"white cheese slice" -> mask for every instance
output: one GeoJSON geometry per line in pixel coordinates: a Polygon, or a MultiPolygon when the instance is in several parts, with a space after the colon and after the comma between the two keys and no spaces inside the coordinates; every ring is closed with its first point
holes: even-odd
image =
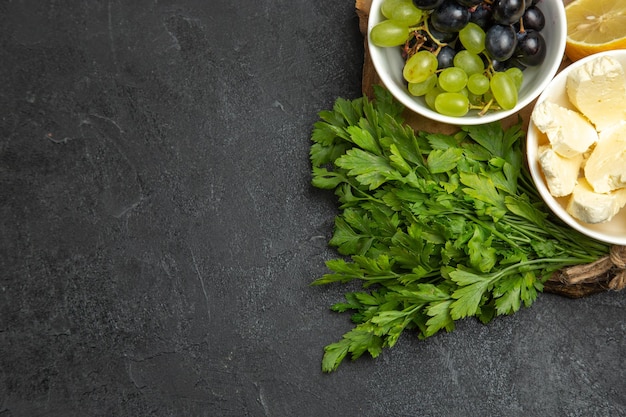
{"type": "Polygon", "coordinates": [[[606,193],[619,188],[626,187],[626,124],[622,123],[600,133],[598,142],[586,162],[584,170],[584,174],[587,180],[595,191],[599,193],[606,193]]]}
{"type": "Polygon", "coordinates": [[[538,160],[546,181],[549,190],[552,195],[556,197],[561,197],[570,195],[576,185],[583,159],[583,154],[576,155],[571,158],[566,158],[558,154],[549,146],[540,146],[538,149],[538,160]]]}
{"type": "Polygon", "coordinates": [[[548,101],[544,101],[535,106],[531,115],[532,120],[536,127],[547,136],[554,150],[561,155],[565,157],[572,157],[584,153],[590,146],[596,142],[598,138],[598,134],[593,125],[578,112],[548,101]]]}
{"type": "Polygon", "coordinates": [[[577,219],[583,222],[592,224],[603,223],[611,220],[619,211],[623,207],[626,200],[626,189],[621,189],[617,191],[609,193],[595,193],[585,179],[581,178],[575,186],[566,208],[567,212],[577,219]]]}
{"type": "Polygon", "coordinates": [[[566,89],[570,102],[595,125],[599,132],[614,124],[626,119],[626,76],[620,62],[610,57],[603,56],[592,60],[579,67],[572,70],[568,75],[566,82],[566,89]]]}

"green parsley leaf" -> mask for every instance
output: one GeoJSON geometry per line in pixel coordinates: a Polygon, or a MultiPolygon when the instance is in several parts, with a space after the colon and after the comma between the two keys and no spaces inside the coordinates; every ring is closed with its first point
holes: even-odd
{"type": "Polygon", "coordinates": [[[390,179],[398,179],[403,178],[401,174],[392,168],[388,159],[373,154],[361,149],[354,148],[349,150],[335,161],[336,165],[348,171],[348,175],[353,176],[362,184],[368,186],[370,190],[376,189],[390,179]]]}
{"type": "Polygon", "coordinates": [[[430,172],[434,174],[447,172],[453,170],[463,155],[463,150],[458,148],[449,148],[445,150],[436,149],[431,151],[427,159],[427,164],[430,172]]]}

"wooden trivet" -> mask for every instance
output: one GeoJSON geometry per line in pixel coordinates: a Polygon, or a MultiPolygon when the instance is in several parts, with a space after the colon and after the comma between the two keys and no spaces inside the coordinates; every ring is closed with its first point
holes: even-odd
{"type": "MultiPolygon", "coordinates": [[[[572,298],[578,298],[609,290],[623,290],[626,286],[626,246],[612,246],[610,254],[591,264],[576,266],[562,269],[553,275],[544,285],[544,291],[572,298]]],[[[360,31],[364,39],[364,58],[362,76],[362,90],[364,95],[373,98],[373,85],[382,85],[371,60],[368,47],[367,34],[368,19],[372,0],[356,0],[356,12],[359,18],[360,31]]],[[[416,130],[449,134],[459,130],[458,126],[436,122],[410,111],[406,110],[403,115],[406,122],[416,130]]],[[[504,129],[518,122],[518,116],[521,116],[523,123],[523,129],[527,130],[530,114],[534,105],[534,101],[517,114],[510,116],[502,121],[504,129]]],[[[561,68],[567,66],[570,62],[564,57],[561,68]]],[[[565,5],[572,0],[564,0],[565,5]]]]}

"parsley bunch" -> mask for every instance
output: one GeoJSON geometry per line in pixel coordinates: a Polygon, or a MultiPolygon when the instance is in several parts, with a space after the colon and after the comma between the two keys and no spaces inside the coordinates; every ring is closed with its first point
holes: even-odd
{"type": "Polygon", "coordinates": [[[335,191],[341,206],[330,243],[343,256],[326,262],[330,272],[314,281],[314,285],[361,281],[362,291],[345,293],[345,301],[331,306],[337,312],[351,311],[355,326],[337,342],[326,346],[321,366],[324,372],[334,371],[349,353],[353,361],[366,352],[376,358],[385,347],[393,347],[404,329],[417,329],[420,338],[432,336],[441,330],[452,331],[456,320],[474,316],[486,323],[496,316],[515,313],[523,305],[529,307],[542,290],[544,281],[554,272],[566,266],[593,262],[608,253],[610,247],[576,232],[554,218],[537,193],[523,160],[521,122],[506,130],[498,123],[464,127],[454,135],[416,132],[402,121],[403,107],[382,87],[376,86],[374,101],[364,97],[353,100],[338,99],[332,110],[319,112],[320,120],[314,125],[310,155],[314,186],[335,191]]]}

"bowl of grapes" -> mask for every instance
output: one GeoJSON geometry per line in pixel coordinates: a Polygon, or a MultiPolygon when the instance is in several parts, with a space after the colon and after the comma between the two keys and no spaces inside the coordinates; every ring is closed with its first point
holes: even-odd
{"type": "Polygon", "coordinates": [[[375,69],[384,86],[409,110],[435,121],[453,125],[476,125],[500,120],[517,113],[536,99],[558,72],[563,60],[567,34],[566,18],[563,2],[559,0],[373,0],[368,21],[368,48],[375,69]]]}

